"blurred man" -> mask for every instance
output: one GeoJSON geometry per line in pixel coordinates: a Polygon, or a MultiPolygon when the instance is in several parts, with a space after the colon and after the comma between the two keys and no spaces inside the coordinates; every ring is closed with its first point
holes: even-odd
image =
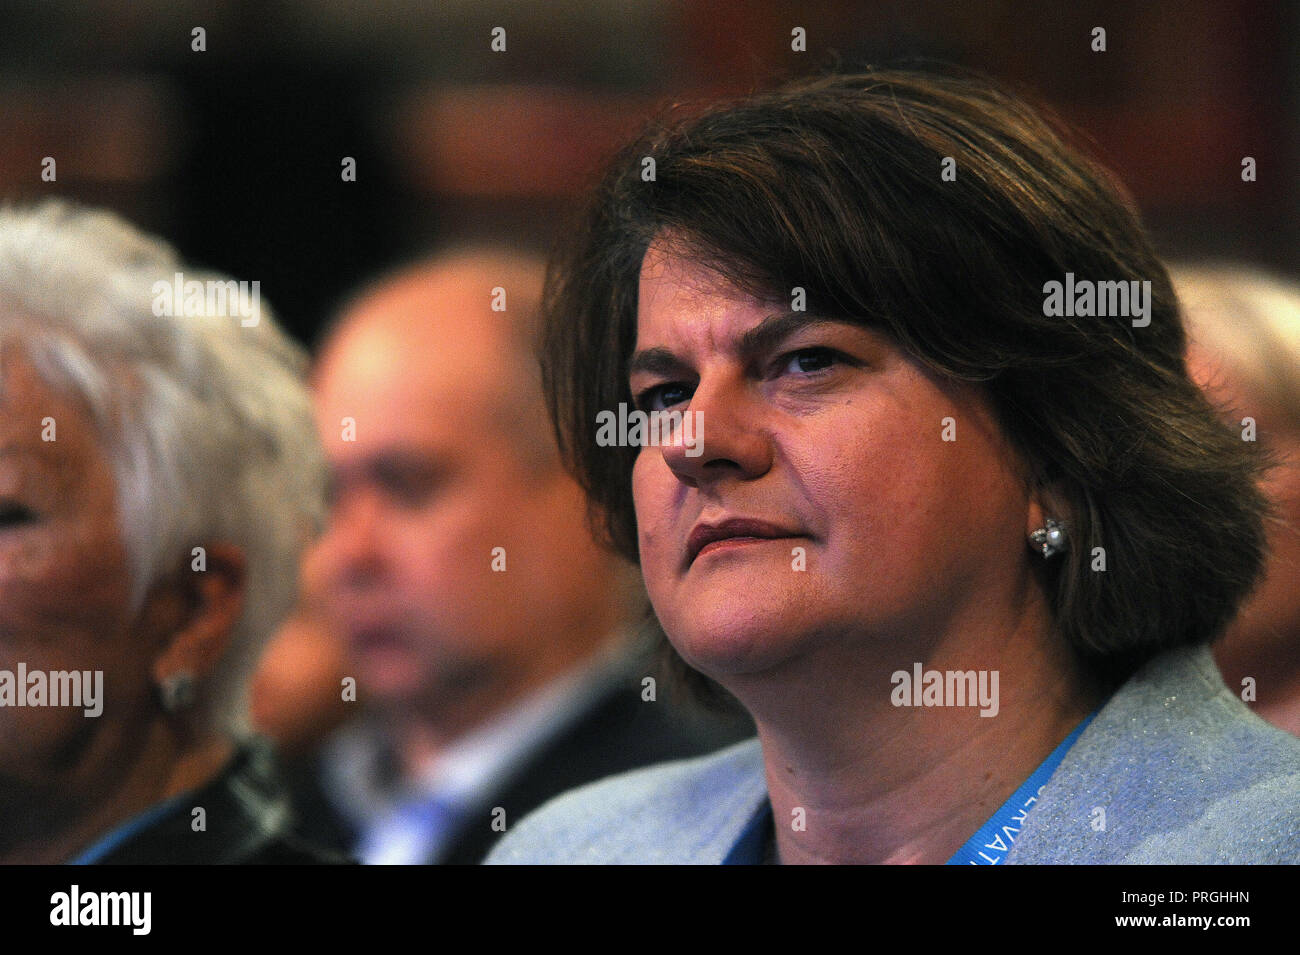
{"type": "MultiPolygon", "coordinates": [[[[638,765],[701,753],[738,737],[678,722],[628,651],[628,625],[641,607],[635,573],[596,545],[588,534],[584,496],[560,465],[545,411],[531,346],[542,275],[540,263],[499,252],[477,251],[442,258],[387,278],[347,308],[323,346],[315,376],[318,426],[333,475],[332,518],[313,558],[319,561],[326,614],[343,634],[353,662],[357,699],[370,713],[333,737],[322,752],[319,781],[349,849],[368,863],[477,862],[510,825],[548,798],[581,783],[638,765]]],[[[322,807],[305,795],[306,813],[322,807]]]]}

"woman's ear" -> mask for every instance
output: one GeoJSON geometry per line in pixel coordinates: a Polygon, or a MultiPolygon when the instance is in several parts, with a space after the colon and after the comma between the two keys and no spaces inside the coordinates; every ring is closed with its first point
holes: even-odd
{"type": "Polygon", "coordinates": [[[172,613],[167,614],[169,632],[159,633],[159,650],[152,668],[153,681],[160,687],[170,678],[186,673],[193,681],[201,681],[210,674],[227,649],[244,607],[246,562],[242,550],[231,544],[216,543],[203,547],[199,554],[186,558],[181,569],[165,582],[172,613]]]}
{"type": "Polygon", "coordinates": [[[1071,522],[1072,512],[1060,483],[1043,481],[1033,485],[1030,492],[1025,533],[1027,539],[1034,531],[1046,527],[1048,518],[1068,526],[1071,522]]]}

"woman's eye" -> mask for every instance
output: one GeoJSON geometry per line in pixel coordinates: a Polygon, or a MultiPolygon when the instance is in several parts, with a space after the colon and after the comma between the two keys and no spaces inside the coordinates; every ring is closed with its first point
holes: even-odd
{"type": "Polygon", "coordinates": [[[664,410],[689,401],[691,394],[690,388],[684,384],[676,383],[667,383],[651,387],[639,393],[635,399],[635,404],[638,409],[644,411],[664,410]]]}
{"type": "Polygon", "coordinates": [[[0,529],[26,524],[35,520],[36,515],[30,509],[18,504],[0,504],[0,529]]]}
{"type": "Polygon", "coordinates": [[[784,358],[785,364],[782,370],[787,373],[809,374],[825,369],[837,361],[837,356],[832,350],[825,348],[809,348],[790,353],[784,358]]]}

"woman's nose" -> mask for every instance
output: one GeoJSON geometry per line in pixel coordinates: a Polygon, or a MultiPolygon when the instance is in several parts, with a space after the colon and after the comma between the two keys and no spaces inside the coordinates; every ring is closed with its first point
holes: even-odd
{"type": "Polygon", "coordinates": [[[664,442],[661,450],[666,463],[679,480],[693,488],[723,479],[747,480],[760,476],[772,466],[772,445],[765,404],[743,381],[729,381],[720,377],[712,381],[701,380],[675,428],[671,440],[664,442]]]}

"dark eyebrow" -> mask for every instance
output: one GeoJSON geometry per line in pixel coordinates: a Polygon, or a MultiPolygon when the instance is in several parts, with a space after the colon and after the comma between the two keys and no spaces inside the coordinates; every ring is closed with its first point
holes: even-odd
{"type": "Polygon", "coordinates": [[[672,375],[685,373],[688,369],[685,363],[668,349],[661,347],[656,347],[636,352],[629,361],[628,370],[629,376],[639,373],[643,373],[659,375],[672,375]]]}
{"type": "Polygon", "coordinates": [[[345,484],[360,481],[375,481],[386,483],[404,479],[433,480],[451,469],[448,463],[439,455],[432,455],[405,448],[389,448],[380,450],[357,461],[344,464],[332,463],[328,470],[328,477],[335,490],[345,484]]]}
{"type": "Polygon", "coordinates": [[[849,321],[799,312],[787,312],[769,316],[740,336],[737,351],[742,360],[750,362],[772,350],[789,336],[806,327],[825,324],[851,325],[849,321]]]}
{"type": "MultiPolygon", "coordinates": [[[[768,316],[740,336],[737,351],[742,360],[750,362],[772,350],[783,340],[805,327],[827,324],[859,326],[846,320],[804,313],[787,312],[768,316]]],[[[629,361],[628,372],[629,376],[640,372],[668,376],[688,373],[689,369],[686,363],[666,348],[656,347],[636,352],[629,361]]]]}
{"type": "Polygon", "coordinates": [[[399,448],[384,450],[376,454],[366,462],[365,471],[373,478],[383,481],[389,481],[402,478],[421,480],[427,480],[447,470],[446,462],[439,456],[399,448]]]}

